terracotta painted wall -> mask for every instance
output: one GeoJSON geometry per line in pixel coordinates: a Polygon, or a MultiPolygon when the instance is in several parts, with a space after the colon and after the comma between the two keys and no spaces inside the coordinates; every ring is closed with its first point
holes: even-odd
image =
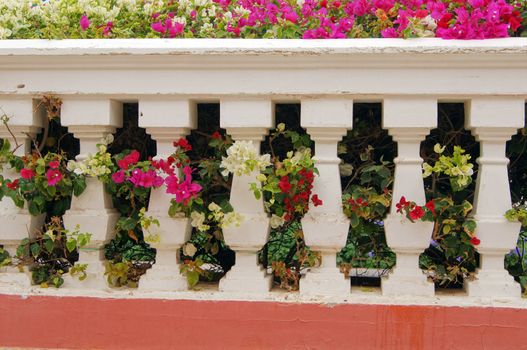
{"type": "Polygon", "coordinates": [[[362,305],[329,305],[262,302],[206,301],[134,299],[106,299],[71,297],[22,297],[1,295],[0,300],[0,347],[20,347],[97,349],[344,349],[527,349],[527,310],[504,308],[362,305]]]}

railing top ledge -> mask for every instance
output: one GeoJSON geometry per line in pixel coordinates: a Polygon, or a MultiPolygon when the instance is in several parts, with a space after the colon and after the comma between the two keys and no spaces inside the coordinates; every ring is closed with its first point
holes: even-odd
{"type": "Polygon", "coordinates": [[[50,56],[122,55],[280,55],[326,55],[395,54],[514,54],[527,55],[527,38],[512,38],[481,40],[445,40],[433,38],[421,39],[370,39],[322,40],[238,39],[111,39],[81,40],[0,40],[0,56],[25,56],[29,55],[50,56]]]}

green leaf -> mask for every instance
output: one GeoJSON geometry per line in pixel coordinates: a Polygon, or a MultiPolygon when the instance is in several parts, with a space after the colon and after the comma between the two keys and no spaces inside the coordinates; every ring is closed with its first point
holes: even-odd
{"type": "Polygon", "coordinates": [[[84,191],[86,188],[86,182],[84,177],[75,177],[73,180],[73,192],[76,197],[80,196],[84,191]]]}
{"type": "Polygon", "coordinates": [[[49,254],[51,254],[53,252],[54,246],[54,242],[49,238],[48,238],[44,240],[44,247],[49,254]]]}
{"type": "Polygon", "coordinates": [[[31,255],[32,253],[33,257],[37,257],[40,253],[41,252],[41,248],[39,244],[37,243],[32,243],[30,247],[31,255]]]}
{"type": "Polygon", "coordinates": [[[71,253],[72,252],[76,249],[77,245],[77,241],[76,240],[72,238],[68,238],[66,243],[66,247],[69,252],[71,253]]]}
{"type": "Polygon", "coordinates": [[[192,287],[196,286],[199,281],[199,273],[196,271],[187,271],[186,273],[187,281],[189,288],[194,288],[192,287]]]}

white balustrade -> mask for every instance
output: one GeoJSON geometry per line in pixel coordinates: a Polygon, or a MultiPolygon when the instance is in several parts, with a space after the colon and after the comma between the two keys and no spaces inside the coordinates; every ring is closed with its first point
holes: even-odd
{"type": "MultiPolygon", "coordinates": [[[[38,105],[31,97],[23,98],[0,99],[0,118],[5,114],[9,119],[9,131],[5,125],[0,125],[0,137],[9,140],[16,156],[22,156],[30,153],[32,140],[42,127],[45,116],[45,110],[38,105]]],[[[45,214],[32,216],[27,209],[27,205],[22,208],[17,207],[10,197],[4,197],[0,203],[0,225],[2,229],[0,235],[0,242],[12,258],[16,255],[16,250],[22,239],[33,237],[36,230],[41,230],[45,219],[45,214]]],[[[0,270],[0,284],[17,284],[25,286],[30,286],[30,280],[28,276],[19,272],[17,268],[6,267],[0,270]]],[[[19,177],[15,170],[5,164],[2,174],[4,178],[13,180],[19,177]]]]}
{"type": "MultiPolygon", "coordinates": [[[[73,231],[78,225],[81,232],[88,232],[92,235],[89,243],[79,250],[79,264],[87,264],[87,278],[83,281],[73,278],[65,279],[65,285],[70,288],[100,289],[106,286],[104,275],[105,269],[104,265],[105,261],[103,247],[113,236],[115,226],[120,214],[114,209],[110,195],[106,192],[104,184],[96,178],[86,178],[87,187],[79,197],[73,196],[70,208],[63,217],[65,228],[73,231]]],[[[116,129],[122,126],[122,106],[120,102],[101,97],[95,97],[87,99],[65,98],[63,102],[61,113],[61,123],[69,129],[80,142],[80,153],[76,158],[78,162],[87,158],[89,154],[94,154],[98,151],[97,146],[107,135],[115,133],[116,129]]]]}
{"type": "MultiPolygon", "coordinates": [[[[301,222],[307,245],[322,254],[321,266],[312,268],[300,281],[300,298],[333,297],[337,300],[354,298],[349,282],[336,267],[336,255],[346,242],[350,221],[343,215],[337,144],[352,126],[353,102],[383,102],[383,125],[398,144],[392,206],[384,223],[388,245],[396,254],[396,268],[382,282],[383,301],[402,296],[414,296],[434,301],[434,286],[419,268],[419,255],[429,246],[433,223],[411,222],[395,211],[401,195],[421,205],[425,203],[420,144],[437,124],[437,103],[466,101],[468,108],[466,126],[482,145],[474,209],[481,261],[476,280],[467,282],[468,297],[516,298],[519,303],[520,288],[504,268],[503,256],[515,245],[520,225],[506,221],[503,215],[511,206],[505,149],[506,142],[523,124],[527,94],[527,39],[512,38],[485,41],[398,40],[282,41],[224,40],[148,40],[0,41],[0,106],[11,119],[10,126],[22,147],[17,150],[19,155],[29,151],[29,136],[34,136],[42,126],[42,112],[36,109],[33,100],[44,94],[58,95],[63,101],[61,121],[80,141],[79,162],[97,151],[96,143],[122,125],[122,101],[139,101],[139,124],[157,141],[157,157],[166,157],[174,151],[172,143],[196,127],[195,102],[220,101],[220,123],[235,140],[250,141],[259,153],[261,142],[274,123],[273,103],[301,101],[301,123],[315,142],[315,155],[320,176],[316,177],[313,190],[324,203],[311,209],[301,222]]],[[[148,213],[160,220],[160,228],[152,228],[152,234],[159,234],[156,263],[141,279],[138,290],[122,292],[106,288],[102,247],[113,236],[118,214],[112,207],[111,199],[98,179],[88,179],[85,192],[72,200],[71,207],[64,216],[65,227],[71,230],[78,224],[82,230],[93,234],[90,244],[81,250],[79,263],[88,263],[88,278],[81,282],[67,277],[64,287],[69,294],[83,294],[80,289],[104,291],[105,295],[135,294],[141,296],[160,290],[173,297],[191,294],[179,272],[178,250],[190,235],[189,219],[167,216],[171,197],[161,189],[152,191],[148,213]]],[[[257,253],[266,242],[269,231],[269,218],[261,200],[255,200],[248,183],[255,182],[256,171],[249,176],[234,176],[230,199],[235,211],[245,218],[240,227],[224,229],[225,242],[237,253],[235,265],[220,282],[214,298],[230,298],[237,293],[251,293],[253,298],[270,298],[271,278],[257,262],[257,253]]],[[[19,241],[41,226],[43,217],[31,217],[26,209],[17,209],[8,197],[0,201],[0,244],[13,253],[19,241]]],[[[29,277],[4,268],[0,273],[0,292],[26,293],[29,277]]],[[[11,138],[5,127],[0,125],[0,137],[11,138]]],[[[14,175],[6,167],[3,174],[8,178],[14,175]]],[[[39,290],[39,293],[63,293],[59,291],[39,290]]]]}
{"type": "Polygon", "coordinates": [[[318,195],[323,202],[322,206],[314,206],[311,202],[309,211],[301,221],[305,242],[311,249],[321,252],[321,265],[308,272],[305,278],[300,281],[300,293],[304,295],[330,295],[347,296],[350,291],[350,283],[339,270],[336,263],[336,254],[345,246],[351,221],[344,214],[342,206],[342,192],[339,168],[340,159],[337,154],[337,144],[352,126],[353,120],[353,102],[349,99],[306,99],[301,101],[301,124],[315,143],[315,163],[320,174],[314,178],[313,193],[318,195]]]}
{"type": "MultiPolygon", "coordinates": [[[[156,218],[159,222],[159,227],[152,225],[149,232],[160,241],[151,244],[156,248],[156,259],[155,263],[140,280],[139,289],[150,291],[174,291],[187,289],[187,281],[179,272],[180,267],[178,262],[180,249],[183,244],[190,239],[192,229],[189,218],[183,217],[169,217],[168,212],[173,195],[166,193],[166,186],[151,190],[147,215],[156,218]]],[[[139,126],[145,128],[147,133],[157,142],[157,154],[154,159],[165,159],[176,151],[172,143],[189,134],[191,130],[197,128],[196,106],[190,100],[154,99],[145,99],[139,100],[139,126]]],[[[181,171],[178,176],[182,175],[181,171]]]]}
{"type": "MultiPolygon", "coordinates": [[[[265,211],[262,198],[257,200],[250,189],[250,183],[256,183],[256,176],[260,171],[256,169],[253,174],[237,176],[233,175],[230,198],[230,202],[235,211],[243,216],[243,220],[239,227],[233,226],[223,229],[224,240],[236,254],[235,264],[220,282],[220,290],[226,292],[238,292],[267,293],[271,287],[271,276],[266,276],[266,270],[258,264],[258,252],[265,244],[268,238],[270,228],[269,223],[270,219],[265,211]]],[[[259,155],[261,142],[274,123],[273,103],[269,100],[221,99],[220,104],[220,124],[235,141],[250,141],[259,155]]]]}
{"type": "Polygon", "coordinates": [[[384,222],[387,245],[396,253],[396,266],[388,277],[382,280],[382,291],[384,295],[434,295],[434,285],[428,281],[426,276],[419,268],[419,255],[429,246],[434,223],[417,221],[412,223],[401,214],[397,212],[396,205],[403,195],[408,201],[413,201],[420,205],[424,205],[426,200],[422,175],[422,159],[420,155],[420,145],[429,131],[437,125],[437,100],[427,97],[390,97],[383,100],[383,128],[387,129],[397,144],[397,157],[394,161],[395,165],[395,174],[393,186],[393,198],[389,213],[384,222]]]}
{"type": "Polygon", "coordinates": [[[480,267],[477,272],[476,280],[466,282],[466,288],[469,296],[500,297],[519,297],[521,293],[520,286],[505,269],[504,262],[504,256],[516,246],[521,224],[517,222],[508,222],[503,214],[511,207],[511,199],[507,167],[509,161],[505,156],[506,142],[524,125],[525,111],[525,100],[520,98],[486,97],[472,98],[468,106],[466,125],[480,143],[481,154],[477,161],[479,166],[474,203],[473,215],[477,224],[476,235],[481,241],[476,248],[480,255],[480,267]]]}

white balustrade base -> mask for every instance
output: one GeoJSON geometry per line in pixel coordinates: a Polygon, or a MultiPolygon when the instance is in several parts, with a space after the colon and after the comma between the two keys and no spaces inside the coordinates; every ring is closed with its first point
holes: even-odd
{"type": "Polygon", "coordinates": [[[339,269],[336,265],[336,251],[332,250],[330,251],[322,251],[321,264],[319,267],[312,268],[307,273],[300,281],[300,294],[303,296],[328,296],[347,297],[350,293],[351,287],[350,282],[339,269]]]}
{"type": "Polygon", "coordinates": [[[83,264],[87,264],[86,272],[87,276],[83,281],[79,280],[79,275],[72,276],[69,273],[64,275],[64,288],[84,290],[92,290],[105,289],[109,288],[105,274],[106,269],[105,266],[105,262],[103,258],[103,252],[101,249],[83,248],[79,252],[79,263],[83,264]]]}
{"type": "Polygon", "coordinates": [[[433,296],[435,292],[434,284],[428,280],[426,274],[419,270],[417,274],[406,274],[411,271],[405,270],[401,270],[396,267],[390,274],[382,279],[382,291],[383,295],[392,296],[402,295],[415,296],[433,296]]]}
{"type": "Polygon", "coordinates": [[[470,297],[491,297],[518,298],[521,294],[521,288],[519,283],[515,281],[513,277],[505,270],[485,271],[485,272],[478,270],[475,280],[467,281],[465,283],[465,289],[470,297]]]}
{"type": "Polygon", "coordinates": [[[266,274],[266,270],[258,264],[257,253],[253,251],[236,251],[236,263],[219,282],[219,290],[223,292],[259,294],[266,295],[269,293],[272,285],[272,276],[266,274]]]}
{"type": "Polygon", "coordinates": [[[17,267],[8,266],[6,267],[0,268],[0,287],[5,287],[10,288],[8,287],[14,286],[24,288],[28,288],[32,286],[31,279],[31,275],[27,271],[26,267],[22,273],[17,267]]]}
{"type": "Polygon", "coordinates": [[[334,297],[337,296],[346,297],[350,295],[350,281],[345,278],[338,268],[314,268],[305,275],[300,281],[300,294],[307,297],[314,296],[330,296],[334,297]]]}
{"type": "Polygon", "coordinates": [[[169,249],[159,249],[158,247],[156,257],[156,262],[151,268],[147,270],[145,275],[141,276],[138,288],[145,291],[184,291],[188,289],[188,285],[186,277],[180,273],[180,264],[177,263],[176,258],[176,251],[169,249]]]}

